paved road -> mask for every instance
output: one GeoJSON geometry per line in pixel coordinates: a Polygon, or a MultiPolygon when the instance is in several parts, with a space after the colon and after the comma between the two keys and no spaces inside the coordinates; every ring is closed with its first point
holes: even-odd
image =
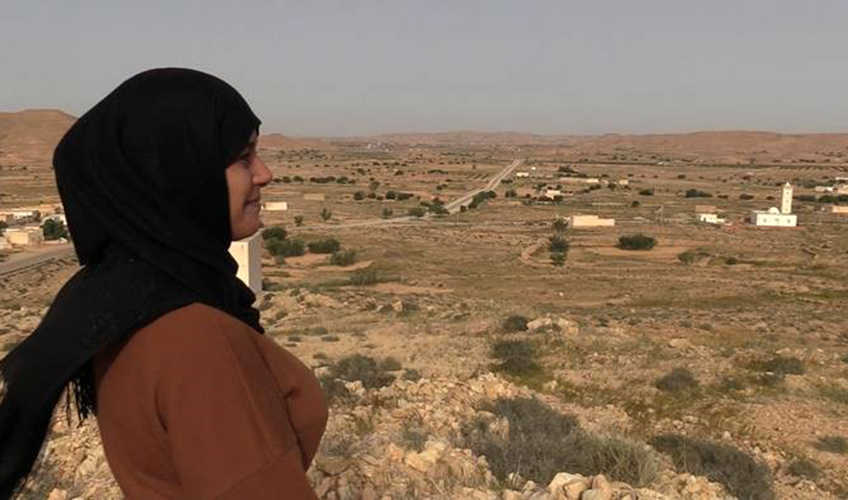
{"type": "MultiPolygon", "coordinates": [[[[452,214],[460,211],[462,205],[468,205],[476,194],[481,192],[493,190],[497,188],[501,181],[511,174],[517,167],[523,163],[524,159],[516,159],[487,182],[486,186],[469,192],[457,199],[445,204],[445,208],[452,214]]],[[[336,224],[323,224],[310,226],[310,230],[315,228],[322,229],[342,228],[357,227],[366,227],[414,223],[423,219],[431,219],[434,214],[428,214],[421,218],[409,216],[396,217],[388,219],[377,219],[336,224]]]]}
{"type": "Polygon", "coordinates": [[[513,170],[519,166],[524,161],[521,159],[517,159],[492,178],[489,181],[485,187],[477,190],[472,191],[457,199],[445,205],[445,207],[451,214],[461,210],[461,206],[469,204],[475,195],[482,192],[496,189],[502,180],[511,174],[513,170]]]}
{"type": "Polygon", "coordinates": [[[39,248],[35,250],[22,252],[17,254],[12,254],[7,262],[0,263],[0,278],[29,269],[34,268],[53,260],[62,259],[74,256],[74,249],[71,243],[39,248]]]}

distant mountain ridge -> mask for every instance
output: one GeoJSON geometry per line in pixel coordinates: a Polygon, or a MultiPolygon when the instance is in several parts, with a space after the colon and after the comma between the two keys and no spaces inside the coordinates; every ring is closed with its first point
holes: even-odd
{"type": "MultiPolygon", "coordinates": [[[[558,148],[572,156],[615,155],[682,159],[705,162],[747,163],[753,161],[767,162],[784,160],[795,161],[826,162],[841,164],[848,163],[848,133],[806,134],[785,134],[761,131],[707,131],[672,134],[656,134],[634,135],[611,134],[588,136],[560,134],[548,135],[517,132],[454,131],[427,133],[404,133],[346,137],[293,137],[275,133],[260,136],[260,147],[282,149],[323,149],[339,147],[344,144],[386,144],[402,146],[505,146],[509,147],[532,146],[558,148]]],[[[0,164],[50,167],[54,147],[77,118],[60,110],[38,109],[13,112],[0,112],[0,164]]]]}

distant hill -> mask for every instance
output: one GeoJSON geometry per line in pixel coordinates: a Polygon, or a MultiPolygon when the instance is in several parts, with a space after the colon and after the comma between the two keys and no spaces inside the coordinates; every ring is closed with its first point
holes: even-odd
{"type": "MultiPolygon", "coordinates": [[[[691,162],[746,164],[752,162],[823,162],[837,164],[848,164],[848,134],[785,134],[755,131],[714,131],[673,134],[626,135],[610,134],[595,136],[559,135],[544,135],[515,132],[455,131],[434,133],[406,133],[351,137],[323,138],[292,137],[274,133],[261,136],[260,147],[282,149],[326,149],[352,144],[384,144],[400,146],[504,146],[509,147],[532,146],[554,149],[568,159],[578,159],[583,157],[616,159],[620,161],[644,161],[683,160],[691,162]]],[[[59,110],[25,110],[17,112],[0,112],[0,165],[24,165],[42,168],[50,168],[54,147],[76,118],[59,110]]]]}
{"type": "Polygon", "coordinates": [[[0,112],[0,164],[8,165],[13,164],[46,168],[51,166],[53,151],[63,135],[75,121],[76,118],[59,110],[26,110],[17,112],[0,112]]]}
{"type": "Polygon", "coordinates": [[[294,138],[277,133],[273,133],[260,136],[259,141],[259,148],[265,148],[288,149],[325,149],[332,146],[325,141],[319,139],[307,138],[294,138]]]}
{"type": "Polygon", "coordinates": [[[458,132],[391,134],[342,138],[327,138],[332,143],[368,143],[409,146],[417,145],[428,146],[450,145],[461,146],[531,146],[556,148],[569,158],[606,156],[615,157],[622,161],[671,160],[684,160],[693,162],[736,163],[792,161],[824,162],[841,164],[848,163],[848,134],[785,134],[755,131],[713,131],[671,134],[626,135],[618,134],[608,134],[597,136],[555,135],[543,135],[513,132],[491,132],[462,131],[458,132]]]}

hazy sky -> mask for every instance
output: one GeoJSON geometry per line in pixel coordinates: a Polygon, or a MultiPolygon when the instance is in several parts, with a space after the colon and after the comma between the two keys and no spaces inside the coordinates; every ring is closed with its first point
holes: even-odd
{"type": "Polygon", "coordinates": [[[188,66],[217,74],[238,88],[264,122],[263,131],[294,135],[350,135],[389,132],[479,130],[588,134],[609,132],[640,133],[727,129],[752,129],[791,132],[848,132],[848,0],[634,0],[548,1],[522,0],[339,1],[87,0],[0,0],[0,111],[57,107],[79,116],[123,80],[147,67],[188,66]]]}

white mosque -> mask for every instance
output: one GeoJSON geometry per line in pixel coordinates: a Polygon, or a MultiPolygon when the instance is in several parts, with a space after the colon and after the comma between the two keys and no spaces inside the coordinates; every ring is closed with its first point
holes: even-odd
{"type": "Polygon", "coordinates": [[[773,207],[765,211],[759,210],[752,211],[750,221],[757,226],[786,227],[793,227],[797,226],[797,215],[792,214],[792,206],[793,186],[787,182],[782,189],[782,199],[780,209],[773,207]]]}

